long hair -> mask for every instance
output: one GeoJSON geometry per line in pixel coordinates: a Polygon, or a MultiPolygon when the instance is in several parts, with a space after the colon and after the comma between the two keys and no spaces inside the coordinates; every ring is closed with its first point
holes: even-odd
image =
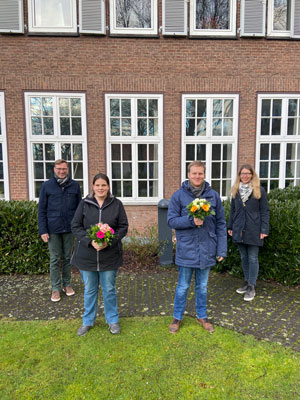
{"type": "Polygon", "coordinates": [[[242,170],[245,169],[249,170],[251,172],[252,176],[251,182],[253,186],[253,196],[257,199],[261,199],[260,181],[257,174],[253,168],[250,164],[243,164],[240,168],[234,184],[231,189],[231,194],[233,198],[235,198],[237,193],[239,190],[240,179],[242,170]]]}
{"type": "MultiPolygon", "coordinates": [[[[110,183],[109,179],[106,174],[101,173],[99,173],[95,175],[93,179],[92,183],[94,186],[95,182],[99,179],[103,179],[108,185],[110,188],[110,183]]],[[[107,194],[107,197],[110,197],[111,196],[110,189],[107,194]]],[[[92,190],[92,195],[94,195],[94,190],[92,190]]]]}

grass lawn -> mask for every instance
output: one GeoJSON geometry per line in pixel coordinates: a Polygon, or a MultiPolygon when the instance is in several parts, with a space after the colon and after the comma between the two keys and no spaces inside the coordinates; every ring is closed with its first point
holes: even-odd
{"type": "Polygon", "coordinates": [[[231,331],[218,327],[212,336],[202,329],[192,318],[186,317],[179,333],[175,335],[169,334],[168,329],[171,317],[138,318],[121,318],[121,335],[111,335],[102,317],[97,321],[97,325],[85,337],[76,337],[76,331],[82,322],[78,320],[67,320],[23,322],[0,321],[0,400],[41,399],[106,399],[164,399],[197,399],[238,400],[249,399],[265,400],[300,399],[300,354],[275,344],[259,342],[250,336],[243,336],[231,331]]]}

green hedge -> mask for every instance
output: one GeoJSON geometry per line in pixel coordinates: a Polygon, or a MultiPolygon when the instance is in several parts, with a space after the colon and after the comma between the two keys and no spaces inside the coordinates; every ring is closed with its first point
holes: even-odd
{"type": "MultiPolygon", "coordinates": [[[[270,279],[284,284],[293,285],[300,284],[300,187],[290,188],[272,190],[268,195],[271,214],[270,219],[270,234],[265,240],[265,244],[259,253],[260,265],[259,279],[270,279]]],[[[40,238],[37,225],[37,203],[26,201],[0,201],[0,226],[1,230],[0,241],[0,274],[11,274],[15,273],[28,274],[38,274],[48,272],[49,268],[49,258],[48,247],[40,238]]],[[[241,261],[237,247],[229,237],[228,242],[228,257],[216,266],[215,270],[222,272],[227,271],[233,275],[242,277],[241,261]]],[[[228,221],[230,210],[230,201],[226,200],[224,204],[226,218],[228,221]]],[[[136,257],[144,259],[147,255],[140,248],[136,257]]]]}
{"type": "Polygon", "coordinates": [[[43,243],[38,233],[37,220],[37,203],[32,201],[0,201],[0,228],[1,232],[0,239],[0,274],[11,274],[15,273],[26,274],[37,274],[44,273],[49,271],[49,256],[47,244],[43,243]]]}
{"type": "MultiPolygon", "coordinates": [[[[259,275],[259,279],[263,279],[274,280],[281,283],[289,285],[296,285],[300,284],[300,187],[289,187],[285,189],[275,189],[268,194],[270,210],[270,234],[265,240],[264,246],[260,249],[259,258],[260,268],[259,275]]],[[[221,263],[216,266],[215,270],[222,272],[227,271],[233,275],[243,277],[241,263],[239,253],[235,245],[229,237],[228,242],[228,257],[221,263]]],[[[224,201],[224,206],[227,222],[230,214],[230,200],[224,201]]]]}

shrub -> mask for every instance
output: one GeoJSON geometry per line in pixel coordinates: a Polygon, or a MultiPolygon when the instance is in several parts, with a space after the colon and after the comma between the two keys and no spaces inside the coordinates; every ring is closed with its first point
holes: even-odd
{"type": "Polygon", "coordinates": [[[38,274],[47,272],[49,269],[49,261],[48,246],[42,242],[38,231],[37,218],[37,203],[33,201],[0,201],[0,227],[1,231],[0,242],[0,273],[5,274],[19,273],[38,274]]]}
{"type": "MultiPolygon", "coordinates": [[[[265,240],[264,246],[260,249],[259,258],[260,268],[259,275],[259,279],[270,279],[284,284],[293,285],[300,284],[300,206],[299,208],[300,191],[300,187],[289,187],[285,189],[275,189],[268,194],[270,210],[270,234],[265,240]]],[[[216,266],[215,270],[222,272],[227,271],[231,274],[242,277],[243,276],[239,253],[236,246],[229,237],[228,242],[228,257],[221,263],[216,266]]],[[[230,200],[225,200],[224,206],[227,221],[230,213],[230,200]]]]}

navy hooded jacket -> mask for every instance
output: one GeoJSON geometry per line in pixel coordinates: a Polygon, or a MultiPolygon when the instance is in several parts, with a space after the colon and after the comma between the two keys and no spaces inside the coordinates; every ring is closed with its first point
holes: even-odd
{"type": "Polygon", "coordinates": [[[193,201],[195,197],[188,187],[188,180],[185,180],[180,189],[174,193],[170,201],[168,212],[168,225],[176,231],[176,254],[175,261],[176,265],[184,267],[200,268],[202,269],[216,265],[216,257],[226,257],[227,253],[227,242],[226,223],[224,211],[220,197],[217,192],[213,190],[207,182],[204,182],[205,187],[201,197],[210,202],[212,208],[215,212],[214,216],[207,216],[204,220],[203,226],[199,227],[195,225],[193,217],[188,215],[187,205],[193,201]]]}
{"type": "Polygon", "coordinates": [[[71,232],[71,223],[77,207],[82,199],[79,183],[71,179],[67,183],[63,188],[59,185],[54,177],[43,183],[40,190],[38,213],[38,226],[40,235],[47,233],[50,234],[63,233],[67,233],[71,232]]]}

